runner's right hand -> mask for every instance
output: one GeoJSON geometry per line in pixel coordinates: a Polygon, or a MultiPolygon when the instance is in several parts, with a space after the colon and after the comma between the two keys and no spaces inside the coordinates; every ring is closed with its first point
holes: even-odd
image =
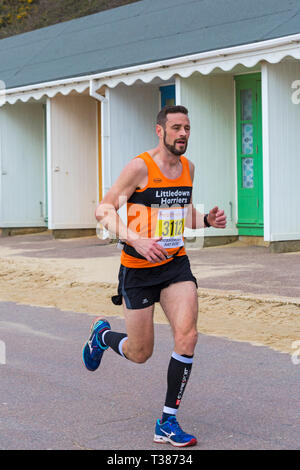
{"type": "Polygon", "coordinates": [[[149,262],[154,263],[158,263],[165,260],[168,256],[168,252],[160,245],[156,242],[161,241],[162,237],[159,237],[150,239],[142,238],[129,242],[135,249],[139,254],[146,258],[149,262]]]}

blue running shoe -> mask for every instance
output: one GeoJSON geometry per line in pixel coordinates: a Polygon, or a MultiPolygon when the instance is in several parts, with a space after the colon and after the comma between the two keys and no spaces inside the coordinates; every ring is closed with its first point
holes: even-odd
{"type": "Polygon", "coordinates": [[[197,444],[197,439],[193,436],[184,432],[180,427],[177,421],[175,416],[171,416],[162,424],[159,418],[156,423],[154,438],[154,442],[159,443],[165,443],[169,442],[176,447],[181,447],[192,446],[197,444]]]}
{"type": "Polygon", "coordinates": [[[101,318],[97,318],[91,326],[91,333],[89,339],[85,345],[83,349],[83,361],[86,368],[90,371],[94,371],[99,367],[104,351],[109,348],[101,342],[101,334],[106,330],[111,330],[110,324],[106,320],[101,318]]]}

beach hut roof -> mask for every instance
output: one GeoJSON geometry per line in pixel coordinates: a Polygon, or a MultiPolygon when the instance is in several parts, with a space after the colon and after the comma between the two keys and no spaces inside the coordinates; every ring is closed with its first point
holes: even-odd
{"type": "Polygon", "coordinates": [[[300,34],[300,6],[298,0],[250,0],[183,0],[142,0],[131,4],[7,38],[0,40],[0,78],[5,84],[6,89],[14,89],[31,85],[100,74],[104,75],[114,71],[137,67],[178,58],[203,54],[234,47],[265,42],[279,38],[300,34]]]}

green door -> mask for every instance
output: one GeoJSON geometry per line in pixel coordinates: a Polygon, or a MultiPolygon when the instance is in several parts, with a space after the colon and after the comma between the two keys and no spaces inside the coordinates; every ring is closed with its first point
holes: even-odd
{"type": "Polygon", "coordinates": [[[262,123],[261,100],[261,78],[260,74],[249,74],[235,77],[236,90],[237,154],[237,174],[238,196],[238,221],[237,226],[240,235],[244,235],[263,236],[263,181],[262,158],[262,123]]]}

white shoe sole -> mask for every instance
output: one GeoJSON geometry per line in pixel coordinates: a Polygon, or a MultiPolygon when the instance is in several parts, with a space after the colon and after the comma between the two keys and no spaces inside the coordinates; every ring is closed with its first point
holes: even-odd
{"type": "Polygon", "coordinates": [[[196,439],[193,439],[193,440],[186,443],[178,443],[173,441],[169,438],[167,436],[163,436],[157,435],[155,433],[153,441],[156,443],[164,443],[164,444],[169,442],[171,444],[176,447],[183,447],[187,446],[194,445],[197,443],[196,439]]]}

